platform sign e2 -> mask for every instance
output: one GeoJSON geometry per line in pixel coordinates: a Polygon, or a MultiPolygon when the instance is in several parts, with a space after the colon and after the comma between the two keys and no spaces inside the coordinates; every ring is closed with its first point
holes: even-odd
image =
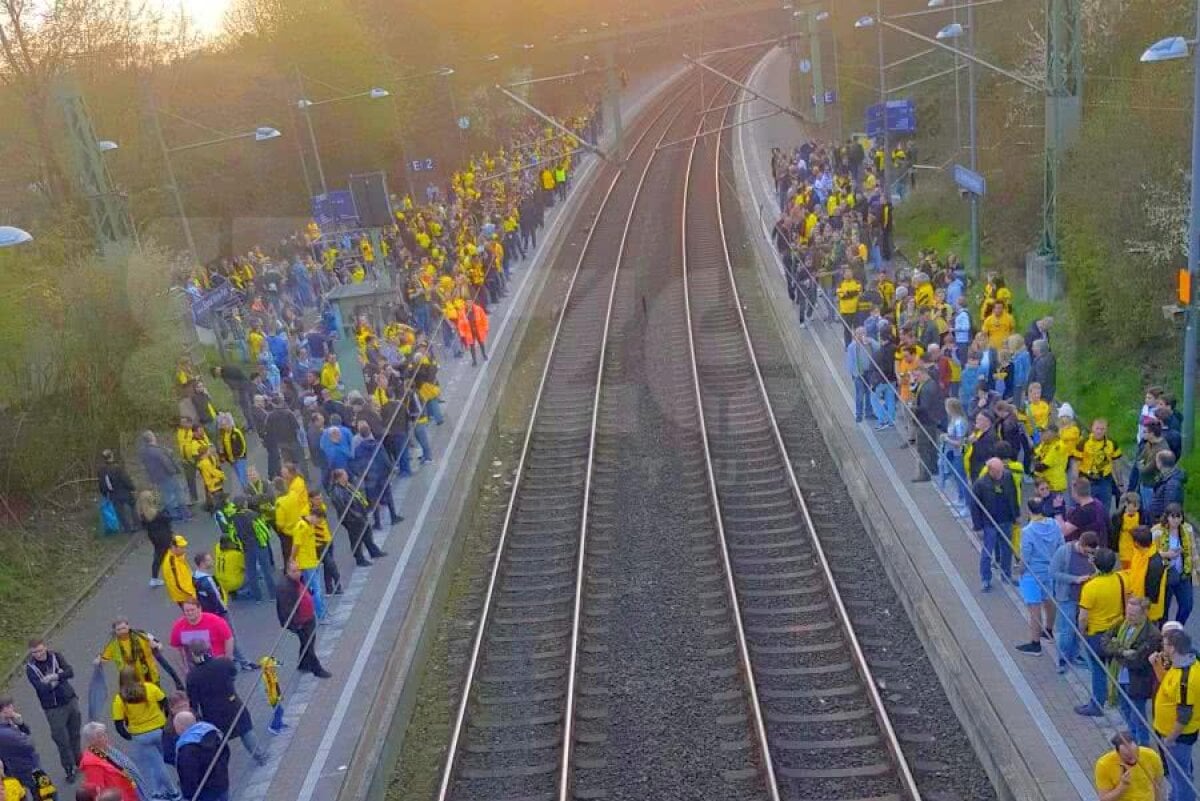
{"type": "Polygon", "coordinates": [[[426,172],[436,170],[436,163],[434,159],[430,158],[425,159],[420,159],[412,160],[409,165],[412,172],[426,172]]]}

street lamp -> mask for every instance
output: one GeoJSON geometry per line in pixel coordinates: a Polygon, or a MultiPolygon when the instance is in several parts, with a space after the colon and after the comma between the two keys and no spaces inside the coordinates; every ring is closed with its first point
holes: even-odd
{"type": "Polygon", "coordinates": [[[311,110],[317,107],[362,98],[375,100],[387,98],[391,93],[386,89],[375,87],[368,90],[319,101],[312,101],[303,97],[304,91],[303,75],[297,70],[297,76],[300,86],[302,97],[296,101],[296,106],[304,115],[311,145],[313,150],[313,157],[316,168],[321,194],[326,194],[328,190],[315,131],[311,115],[311,110]]]}
{"type": "Polygon", "coordinates": [[[114,151],[119,149],[119,144],[111,140],[101,140],[96,143],[98,150],[102,153],[114,151]]]}
{"type": "Polygon", "coordinates": [[[13,226],[0,226],[0,248],[12,247],[28,243],[33,241],[33,236],[24,230],[13,226]]]}
{"type": "MultiPolygon", "coordinates": [[[[1181,36],[1173,36],[1156,42],[1143,53],[1140,60],[1145,63],[1184,59],[1191,55],[1193,60],[1193,106],[1191,156],[1192,169],[1188,237],[1188,301],[1186,309],[1186,320],[1184,358],[1183,421],[1181,436],[1181,449],[1183,454],[1190,453],[1194,438],[1195,392],[1199,333],[1196,309],[1196,285],[1200,275],[1200,181],[1197,176],[1200,171],[1200,48],[1195,40],[1188,40],[1181,36]]],[[[1200,0],[1196,2],[1196,31],[1200,37],[1200,0]]]]}
{"type": "Polygon", "coordinates": [[[939,40],[945,40],[954,39],[962,36],[964,32],[964,28],[962,24],[958,23],[952,23],[942,28],[936,33],[935,38],[939,40]]]}
{"type": "Polygon", "coordinates": [[[267,126],[259,126],[250,131],[222,136],[217,138],[172,147],[168,146],[162,131],[160,115],[156,108],[153,115],[155,133],[164,162],[169,182],[169,189],[173,197],[180,218],[189,252],[194,264],[201,264],[190,222],[184,206],[181,193],[171,157],[171,154],[219,145],[243,139],[252,139],[256,142],[270,141],[281,136],[281,132],[275,128],[267,126]]]}

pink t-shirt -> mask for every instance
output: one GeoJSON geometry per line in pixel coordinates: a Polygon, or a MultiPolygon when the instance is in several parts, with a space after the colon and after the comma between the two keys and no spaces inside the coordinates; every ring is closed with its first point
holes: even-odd
{"type": "Polygon", "coordinates": [[[192,642],[201,641],[209,644],[213,656],[225,657],[227,643],[233,636],[231,628],[223,618],[211,613],[203,612],[195,625],[189,623],[186,617],[180,617],[173,625],[170,636],[170,646],[187,650],[192,642]]]}

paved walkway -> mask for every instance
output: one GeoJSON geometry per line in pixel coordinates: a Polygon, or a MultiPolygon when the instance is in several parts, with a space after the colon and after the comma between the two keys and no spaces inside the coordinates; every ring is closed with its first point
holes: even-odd
{"type": "MultiPolygon", "coordinates": [[[[369,568],[355,568],[343,532],[333,538],[346,593],[330,603],[329,623],[318,628],[318,654],[335,678],[324,682],[295,672],[296,640],[278,626],[274,603],[233,603],[231,621],[242,649],[251,660],[273,651],[284,664],[280,672],[289,729],[280,737],[265,736],[270,713],[257,672],[240,674],[238,693],[249,702],[249,712],[271,758],[266,766],[257,769],[239,746],[233,749],[231,776],[236,801],[264,799],[333,799],[336,795],[388,656],[409,603],[417,575],[456,487],[467,443],[490,392],[498,392],[492,369],[512,347],[518,318],[530,308],[553,236],[567,210],[580,201],[579,191],[549,212],[537,252],[515,266],[508,297],[493,308],[488,361],[472,368],[470,359],[441,355],[440,379],[448,422],[442,427],[429,426],[435,464],[415,467],[414,477],[392,482],[397,508],[407,519],[376,534],[376,541],[390,554],[369,568]]],[[[165,641],[178,612],[161,588],[148,587],[151,547],[144,540],[104,578],[91,595],[51,638],[50,647],[61,651],[77,672],[74,681],[85,722],[92,661],[108,639],[112,619],[127,615],[136,628],[147,630],[165,641]]],[[[41,760],[61,789],[67,787],[49,731],[32,689],[21,673],[5,688],[29,722],[41,760]]],[[[175,528],[189,540],[191,553],[213,549],[219,534],[212,520],[203,514],[175,528]]],[[[672,71],[665,70],[634,80],[622,100],[623,114],[632,117],[672,71]]],[[[580,160],[576,188],[588,186],[585,176],[598,166],[594,156],[580,160]]],[[[266,454],[252,436],[250,459],[266,475],[266,454]]],[[[115,692],[115,670],[106,668],[109,690],[115,692]]],[[[356,362],[342,367],[347,377],[360,371],[356,362]]]]}
{"type": "MultiPolygon", "coordinates": [[[[1072,711],[1088,697],[1087,672],[1080,670],[1057,676],[1053,648],[1039,660],[1015,653],[1012,646],[1027,639],[1027,617],[1017,592],[1001,585],[989,595],[979,593],[979,541],[964,522],[954,517],[936,484],[913,484],[915,454],[895,431],[876,432],[870,423],[854,424],[852,389],[842,368],[843,337],[839,321],[784,332],[802,354],[802,364],[831,408],[840,409],[846,443],[866,475],[870,492],[879,498],[913,558],[926,571],[922,574],[943,615],[954,619],[970,664],[963,667],[975,672],[996,694],[991,700],[1047,799],[1095,798],[1090,784],[1091,766],[1121,719],[1113,709],[1106,719],[1083,718],[1072,711]]],[[[733,161],[752,191],[748,209],[761,208],[760,222],[750,230],[758,236],[767,286],[777,303],[788,304],[781,266],[766,241],[778,211],[770,173],[770,148],[794,148],[804,138],[803,126],[788,118],[778,117],[738,129],[733,146],[733,161]]],[[[787,57],[777,48],[762,64],[750,84],[770,97],[787,97],[787,57]]],[[[742,120],[771,110],[757,101],[745,104],[742,120]]]]}

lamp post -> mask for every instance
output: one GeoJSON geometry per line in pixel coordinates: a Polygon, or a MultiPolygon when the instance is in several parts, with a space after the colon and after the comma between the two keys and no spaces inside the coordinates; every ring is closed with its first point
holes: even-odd
{"type": "Polygon", "coordinates": [[[156,108],[153,117],[155,133],[163,159],[169,183],[168,188],[172,195],[183,229],[188,250],[195,266],[201,263],[189,219],[187,215],[170,154],[213,146],[243,139],[252,139],[259,143],[277,138],[282,135],[278,129],[262,125],[250,131],[173,147],[168,146],[162,131],[160,116],[156,108]]]}
{"type": "MultiPolygon", "coordinates": [[[[1180,35],[1158,41],[1144,52],[1140,60],[1149,63],[1187,58],[1190,54],[1193,60],[1193,114],[1192,123],[1190,209],[1188,233],[1188,302],[1185,310],[1186,320],[1184,358],[1183,415],[1181,443],[1182,454],[1190,453],[1194,439],[1195,393],[1199,332],[1196,305],[1197,296],[1196,285],[1200,275],[1200,181],[1197,176],[1200,169],[1200,48],[1195,40],[1188,40],[1180,35]]],[[[1196,33],[1200,39],[1200,0],[1196,2],[1196,33]]]]}
{"type": "MultiPolygon", "coordinates": [[[[968,159],[970,171],[978,174],[977,111],[977,75],[975,62],[968,61],[968,159]]],[[[977,276],[981,274],[981,237],[980,196],[975,193],[969,193],[971,250],[968,265],[972,275],[977,276]]],[[[965,32],[967,39],[967,51],[971,56],[975,55],[975,45],[974,6],[969,4],[966,8],[967,20],[966,26],[956,22],[950,24],[939,30],[935,37],[939,41],[953,40],[962,37],[965,32]]]]}
{"type": "Polygon", "coordinates": [[[391,93],[385,89],[374,87],[366,91],[354,93],[320,101],[312,101],[304,97],[305,92],[303,75],[297,70],[297,79],[299,83],[301,94],[300,99],[296,101],[296,106],[304,115],[308,133],[313,152],[313,158],[317,174],[320,193],[325,195],[328,191],[326,179],[319,151],[319,147],[311,113],[313,108],[360,98],[381,99],[389,97],[391,93]]]}
{"type": "Polygon", "coordinates": [[[5,248],[18,246],[33,241],[33,236],[24,230],[13,226],[0,226],[0,248],[5,248]]]}

